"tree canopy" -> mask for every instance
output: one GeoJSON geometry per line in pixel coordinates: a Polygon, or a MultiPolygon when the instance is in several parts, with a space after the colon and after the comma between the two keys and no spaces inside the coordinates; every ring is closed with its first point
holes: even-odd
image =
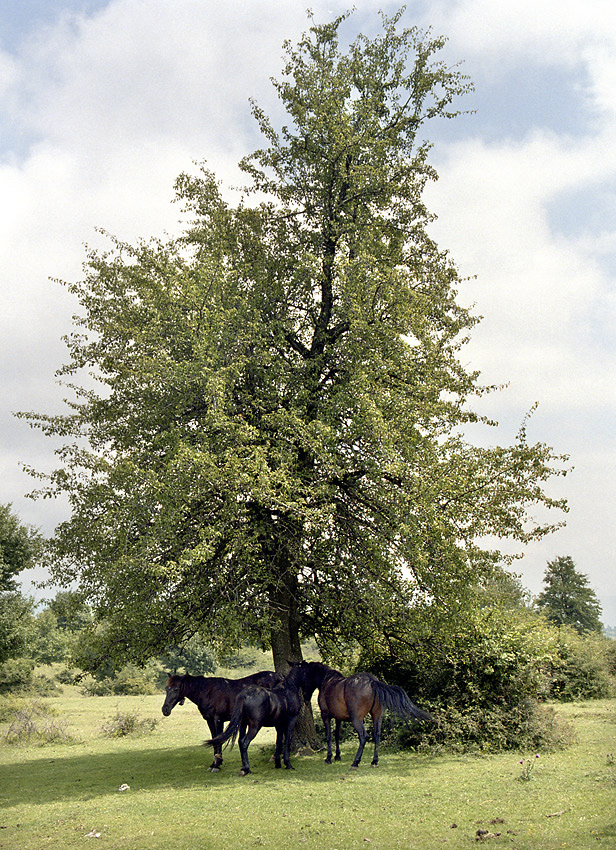
{"type": "Polygon", "coordinates": [[[601,631],[601,606],[594,590],[590,587],[588,577],[577,570],[573,559],[569,556],[560,556],[548,563],[544,576],[544,590],[537,596],[536,603],[550,621],[559,626],[566,625],[572,626],[580,633],[601,631]]]}
{"type": "Polygon", "coordinates": [[[41,549],[42,539],[38,530],[21,522],[13,510],[11,504],[0,504],[0,593],[17,589],[15,578],[18,573],[32,566],[41,549]]]}
{"type": "Polygon", "coordinates": [[[431,216],[422,199],[427,180],[436,179],[423,133],[427,121],[455,116],[453,102],[471,88],[465,76],[436,59],[444,40],[401,25],[401,14],[383,20],[382,32],[371,40],[361,35],[344,51],[338,40],[346,15],[327,25],[313,24],[297,46],[287,44],[283,79],[274,83],[289,120],[277,130],[256,103],[252,109],[267,144],[240,163],[249,183],[242,201],[230,203],[208,169],[178,177],[176,189],[188,220],[181,237],[129,245],[112,238],[108,252],[89,252],[82,281],[68,284],[83,308],[75,332],[67,338],[71,360],[61,372],[78,393],[67,416],[29,415],[34,424],[65,439],[60,465],[42,491],[69,494],[73,515],[57,529],[48,558],[55,582],[76,583],[106,621],[107,653],[136,661],[197,634],[237,645],[247,637],[273,648],[277,670],[301,655],[300,637],[314,634],[323,649],[369,634],[381,620],[418,598],[457,602],[502,556],[481,543],[489,534],[528,542],[555,527],[532,519],[533,506],[566,507],[544,494],[543,483],[563,469],[548,445],[528,445],[524,423],[513,446],[476,447],[464,435],[478,420],[469,403],[487,390],[462,363],[459,352],[476,320],[456,299],[461,280],[452,259],[428,236],[431,216]],[[79,379],[85,369],[98,383],[94,388],[79,379]]]}

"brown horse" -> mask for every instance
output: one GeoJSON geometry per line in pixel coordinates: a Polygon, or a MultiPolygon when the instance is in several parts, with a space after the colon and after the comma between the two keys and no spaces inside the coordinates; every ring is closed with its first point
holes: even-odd
{"type": "Polygon", "coordinates": [[[369,673],[361,672],[348,677],[320,662],[301,662],[294,668],[300,671],[298,682],[308,697],[318,688],[318,703],[326,730],[327,752],[325,762],[331,765],[332,757],[331,734],[331,720],[335,719],[335,760],[340,760],[340,729],[342,721],[351,721],[359,737],[359,746],[351,768],[358,768],[368,736],[363,722],[366,715],[370,714],[373,721],[374,753],[372,765],[378,765],[378,754],[383,710],[387,709],[400,717],[410,717],[420,720],[432,720],[431,716],[414,705],[402,688],[385,684],[369,673]]]}
{"type": "MultiPolygon", "coordinates": [[[[280,674],[269,671],[262,671],[236,680],[217,677],[208,677],[187,675],[170,675],[166,687],[166,696],[162,709],[163,716],[169,716],[176,703],[182,705],[187,698],[196,704],[200,713],[207,723],[213,738],[222,733],[224,721],[230,719],[238,696],[246,686],[257,685],[271,688],[285,678],[280,674]]],[[[222,765],[222,748],[220,744],[214,747],[214,760],[209,770],[216,773],[222,765]]]]}

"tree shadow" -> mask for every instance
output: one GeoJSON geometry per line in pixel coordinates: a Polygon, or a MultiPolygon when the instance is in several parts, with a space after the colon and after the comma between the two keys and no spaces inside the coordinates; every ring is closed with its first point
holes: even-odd
{"type": "MultiPolygon", "coordinates": [[[[43,804],[61,799],[81,801],[118,793],[121,785],[129,785],[132,791],[141,790],[201,788],[208,791],[227,790],[230,782],[256,781],[260,784],[279,783],[287,779],[302,780],[302,773],[310,775],[310,781],[326,782],[358,774],[349,771],[352,755],[349,751],[343,762],[328,766],[323,763],[322,754],[292,758],[295,771],[276,770],[270,760],[274,748],[264,747],[251,749],[250,756],[253,772],[245,781],[238,776],[240,763],[238,750],[226,752],[224,766],[219,773],[210,773],[207,768],[211,762],[211,752],[209,748],[190,746],[137,750],[129,748],[108,753],[90,754],[86,753],[46,756],[3,766],[3,789],[0,798],[3,806],[43,804]]],[[[414,771],[412,763],[402,765],[398,762],[392,769],[402,777],[414,771]]],[[[375,781],[382,768],[374,769],[362,763],[360,771],[374,773],[375,781]]]]}
{"type": "Polygon", "coordinates": [[[60,799],[85,800],[118,792],[121,785],[126,784],[134,790],[151,790],[164,787],[185,788],[216,780],[217,775],[209,773],[207,768],[211,762],[210,754],[197,747],[157,748],[145,750],[130,749],[103,754],[65,754],[39,758],[2,766],[3,788],[1,796],[3,806],[45,803],[60,799]]]}

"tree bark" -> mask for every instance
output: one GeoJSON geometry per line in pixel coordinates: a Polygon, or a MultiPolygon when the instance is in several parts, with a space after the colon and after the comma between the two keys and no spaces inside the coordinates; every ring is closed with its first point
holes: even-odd
{"type": "MultiPolygon", "coordinates": [[[[271,644],[275,670],[285,675],[290,671],[290,662],[303,660],[299,631],[299,620],[297,615],[296,592],[297,579],[295,575],[290,581],[290,571],[285,571],[280,577],[280,583],[270,591],[270,601],[272,613],[271,644]]],[[[303,747],[320,748],[321,743],[316,733],[311,703],[304,703],[296,728],[292,744],[293,748],[303,747]]]]}

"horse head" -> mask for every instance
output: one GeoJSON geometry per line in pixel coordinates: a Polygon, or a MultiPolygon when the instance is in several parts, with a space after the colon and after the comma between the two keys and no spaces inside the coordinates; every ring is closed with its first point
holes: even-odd
{"type": "Polygon", "coordinates": [[[162,709],[163,716],[169,716],[176,704],[183,705],[185,700],[184,691],[184,683],[185,677],[177,675],[173,675],[169,677],[166,687],[166,697],[162,709]]]}
{"type": "Polygon", "coordinates": [[[314,662],[299,661],[299,662],[289,660],[288,663],[291,669],[285,680],[301,691],[305,700],[309,701],[314,691],[318,685],[315,679],[314,662]]]}

